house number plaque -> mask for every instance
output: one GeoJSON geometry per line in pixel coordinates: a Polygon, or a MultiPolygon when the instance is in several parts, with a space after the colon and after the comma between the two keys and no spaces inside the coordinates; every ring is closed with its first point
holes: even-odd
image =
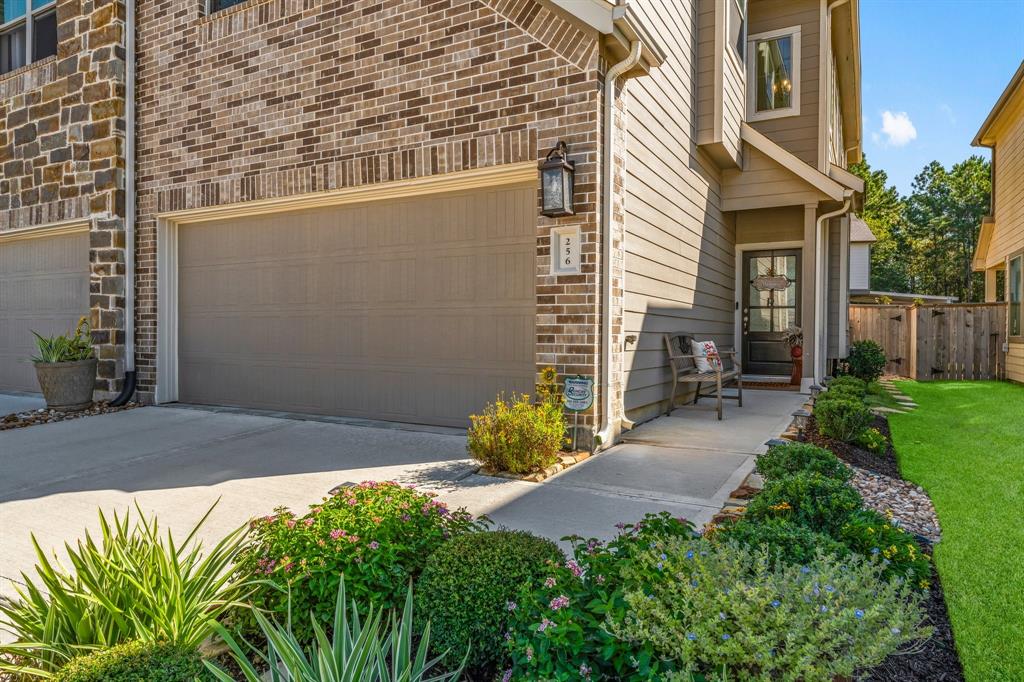
{"type": "Polygon", "coordinates": [[[550,237],[553,275],[569,275],[581,273],[581,243],[580,228],[576,226],[552,228],[550,237]]]}

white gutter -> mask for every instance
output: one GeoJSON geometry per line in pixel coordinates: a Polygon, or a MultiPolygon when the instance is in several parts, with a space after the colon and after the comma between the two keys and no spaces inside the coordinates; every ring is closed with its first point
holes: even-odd
{"type": "Polygon", "coordinates": [[[816,227],[815,262],[815,282],[814,355],[814,382],[820,386],[824,376],[825,358],[827,351],[827,345],[824,341],[825,318],[827,311],[827,301],[824,296],[825,276],[824,249],[827,238],[824,229],[824,225],[829,219],[846,214],[850,210],[854,191],[848,190],[844,193],[845,199],[843,207],[835,211],[821,215],[817,219],[816,227]]]}
{"type": "Polygon", "coordinates": [[[604,95],[602,179],[603,200],[602,215],[602,260],[601,343],[601,364],[602,425],[596,436],[595,449],[610,446],[613,434],[611,415],[612,402],[611,389],[611,347],[612,343],[611,304],[611,270],[612,250],[611,227],[613,203],[613,166],[615,82],[620,76],[639,63],[642,51],[642,43],[638,40],[631,43],[629,56],[609,68],[604,78],[604,95]]]}

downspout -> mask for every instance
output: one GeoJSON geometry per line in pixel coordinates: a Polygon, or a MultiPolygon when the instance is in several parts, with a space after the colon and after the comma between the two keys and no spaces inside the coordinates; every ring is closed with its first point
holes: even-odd
{"type": "Polygon", "coordinates": [[[135,96],[136,78],[136,13],[135,0],[125,0],[126,16],[125,45],[126,49],[125,104],[126,127],[125,154],[125,184],[126,188],[125,207],[125,294],[124,317],[125,345],[125,368],[121,392],[111,402],[111,406],[123,406],[132,399],[136,389],[135,346],[135,234],[136,211],[135,162],[136,102],[135,96]]]}
{"type": "Polygon", "coordinates": [[[615,97],[614,90],[616,79],[640,62],[642,47],[641,41],[637,40],[631,43],[629,56],[609,68],[604,77],[604,95],[602,179],[603,196],[602,219],[602,246],[601,354],[602,374],[601,378],[602,412],[602,425],[595,437],[595,448],[610,446],[613,432],[611,416],[612,401],[611,390],[612,381],[611,360],[612,331],[611,308],[612,289],[611,282],[612,241],[611,232],[613,201],[613,159],[614,129],[613,122],[615,97]]]}
{"type": "Polygon", "coordinates": [[[852,202],[853,190],[845,190],[844,195],[844,204],[840,209],[822,215],[817,218],[816,228],[815,261],[815,285],[814,352],[814,382],[820,385],[824,375],[824,356],[827,352],[827,344],[823,342],[824,337],[823,332],[825,320],[827,313],[827,301],[823,294],[825,283],[825,266],[823,253],[826,237],[824,225],[828,220],[846,214],[850,209],[852,202]]]}

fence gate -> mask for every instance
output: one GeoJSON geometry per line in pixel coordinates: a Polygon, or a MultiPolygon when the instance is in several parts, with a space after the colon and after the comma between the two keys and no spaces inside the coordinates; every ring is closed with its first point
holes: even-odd
{"type": "Polygon", "coordinates": [[[944,304],[915,306],[889,305],[850,305],[850,341],[870,339],[882,345],[887,357],[886,372],[921,380],[944,379],[1002,379],[1005,375],[1006,307],[1004,303],[973,304],[944,304]]]}
{"type": "Polygon", "coordinates": [[[900,305],[851,305],[849,318],[850,328],[850,342],[866,339],[874,340],[884,349],[887,360],[885,373],[890,375],[909,376],[911,351],[910,344],[910,331],[912,308],[900,305]]]}

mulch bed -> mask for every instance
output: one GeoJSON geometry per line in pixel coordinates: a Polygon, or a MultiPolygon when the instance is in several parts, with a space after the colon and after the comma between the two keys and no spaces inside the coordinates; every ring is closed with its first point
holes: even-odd
{"type": "Polygon", "coordinates": [[[84,410],[73,412],[63,412],[47,409],[42,409],[13,413],[0,417],[0,431],[27,427],[40,424],[60,422],[86,417],[112,413],[133,409],[140,406],[134,401],[120,407],[111,407],[108,402],[102,401],[94,402],[92,406],[84,410]]]}
{"type": "MultiPolygon", "coordinates": [[[[931,587],[922,605],[925,612],[926,623],[935,629],[931,638],[912,651],[890,655],[880,666],[861,673],[856,679],[871,682],[906,682],[910,681],[947,682],[959,682],[964,680],[961,664],[955,646],[940,578],[933,564],[932,569],[931,587]]],[[[830,450],[847,463],[872,472],[903,480],[891,441],[891,434],[887,419],[883,416],[876,416],[871,426],[878,429],[891,443],[884,454],[876,454],[853,445],[830,439],[819,434],[812,415],[804,432],[804,440],[830,450]]],[[[930,555],[931,547],[926,545],[925,549],[930,555]]]]}
{"type": "Polygon", "coordinates": [[[879,430],[890,443],[885,453],[881,454],[872,453],[855,445],[834,440],[819,434],[815,420],[812,415],[808,420],[804,435],[805,440],[835,453],[837,457],[847,463],[868,471],[885,475],[893,478],[902,479],[894,449],[891,444],[891,436],[887,419],[882,416],[876,416],[871,426],[879,430]]]}
{"type": "Polygon", "coordinates": [[[932,637],[911,653],[900,653],[891,655],[880,665],[863,673],[856,679],[871,682],[906,682],[912,680],[935,682],[961,682],[965,679],[955,645],[939,576],[933,565],[932,585],[927,597],[922,604],[926,617],[926,624],[934,628],[932,637]]]}

